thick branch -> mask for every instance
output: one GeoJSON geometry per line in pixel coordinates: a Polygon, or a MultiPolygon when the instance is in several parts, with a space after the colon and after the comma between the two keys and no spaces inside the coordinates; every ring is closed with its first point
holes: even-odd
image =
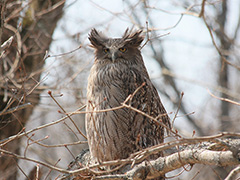
{"type": "Polygon", "coordinates": [[[192,149],[194,150],[187,150],[177,153],[175,153],[169,156],[163,158],[159,158],[155,160],[147,162],[143,162],[132,169],[125,173],[125,175],[111,175],[99,176],[94,179],[107,179],[111,178],[118,179],[133,179],[141,177],[146,177],[146,179],[151,179],[149,178],[157,177],[161,174],[163,174],[179,168],[187,164],[197,164],[195,163],[209,165],[228,166],[235,165],[239,164],[239,161],[235,158],[233,156],[231,151],[221,151],[219,152],[207,150],[192,149]],[[146,174],[142,173],[147,173],[147,176],[146,174]]]}
{"type": "MultiPolygon", "coordinates": [[[[126,159],[104,162],[97,164],[89,165],[89,152],[85,151],[85,154],[81,154],[82,159],[78,157],[75,161],[71,163],[70,169],[68,173],[64,175],[61,179],[76,179],[84,174],[94,178],[95,179],[147,179],[155,178],[161,175],[177,169],[182,167],[188,164],[193,165],[193,164],[216,165],[221,167],[226,166],[231,166],[240,164],[240,157],[239,153],[240,141],[228,139],[224,140],[219,139],[219,143],[206,142],[208,143],[199,143],[196,145],[181,146],[183,150],[181,151],[172,150],[176,152],[166,157],[161,157],[155,160],[150,161],[146,160],[147,155],[152,154],[153,150],[149,149],[146,149],[145,152],[140,152],[126,159]],[[115,174],[109,173],[114,171],[114,170],[99,171],[98,168],[102,169],[107,166],[112,166],[116,169],[115,174]],[[228,149],[228,152],[223,150],[228,149]],[[187,147],[187,149],[183,149],[187,147]]],[[[195,141],[203,142],[203,139],[195,139],[195,141]]],[[[194,142],[189,139],[189,143],[194,144],[194,142]]],[[[173,147],[170,142],[168,148],[173,147]]],[[[159,147],[154,147],[155,151],[159,147]]],[[[161,150],[165,149],[163,146],[161,150]]]]}

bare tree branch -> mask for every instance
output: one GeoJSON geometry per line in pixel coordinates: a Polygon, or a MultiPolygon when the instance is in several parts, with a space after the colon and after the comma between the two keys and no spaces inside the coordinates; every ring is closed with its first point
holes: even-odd
{"type": "Polygon", "coordinates": [[[240,166],[237,166],[236,168],[231,171],[225,179],[226,180],[235,180],[240,178],[236,176],[240,173],[240,166]]]}
{"type": "Polygon", "coordinates": [[[143,177],[147,179],[155,178],[162,174],[166,173],[184,166],[184,165],[189,164],[199,164],[210,165],[227,166],[238,165],[239,161],[235,158],[232,156],[232,152],[228,151],[223,152],[219,152],[207,150],[195,149],[191,149],[193,150],[187,150],[180,152],[175,153],[169,156],[163,158],[159,158],[156,160],[147,162],[143,162],[132,169],[128,171],[123,175],[107,175],[103,176],[95,177],[95,179],[111,179],[109,178],[118,179],[138,179],[143,177]]]}
{"type": "MultiPolygon", "coordinates": [[[[71,170],[59,179],[71,178],[69,179],[74,179],[84,174],[89,176],[93,176],[93,179],[148,179],[155,178],[161,175],[172,171],[184,166],[188,164],[192,165],[197,164],[212,165],[216,165],[221,167],[238,165],[240,162],[240,155],[235,153],[230,150],[224,150],[224,146],[218,146],[218,148],[215,143],[210,142],[204,145],[199,144],[192,146],[184,146],[182,151],[176,152],[170,155],[165,157],[161,157],[155,160],[150,161],[146,161],[141,158],[150,152],[148,149],[142,151],[142,157],[138,152],[136,157],[132,156],[127,159],[113,161],[103,162],[99,164],[90,165],[79,169],[71,170]],[[112,165],[116,167],[121,165],[119,164],[124,164],[124,168],[117,171],[116,173],[112,174],[107,170],[105,171],[100,171],[95,168],[100,167],[98,168],[112,165]],[[132,163],[137,164],[132,168],[132,163]]],[[[228,145],[232,147],[240,147],[240,143],[239,139],[233,142],[229,139],[230,140],[225,141],[228,145]]],[[[83,165],[90,162],[85,162],[78,159],[78,163],[83,165]]],[[[192,143],[192,141],[187,140],[183,142],[187,142],[192,143]]],[[[168,143],[168,148],[173,147],[173,146],[169,144],[168,143]]],[[[197,143],[197,139],[193,138],[197,143]]],[[[238,154],[240,149],[238,148],[238,154]]],[[[161,147],[162,145],[158,146],[161,147]]]]}

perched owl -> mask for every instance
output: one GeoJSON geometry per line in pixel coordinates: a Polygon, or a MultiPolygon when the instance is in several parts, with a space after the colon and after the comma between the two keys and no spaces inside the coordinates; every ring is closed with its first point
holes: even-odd
{"type": "Polygon", "coordinates": [[[170,122],[166,111],[160,100],[159,96],[149,77],[141,55],[140,46],[144,38],[141,34],[143,31],[130,32],[126,30],[122,38],[116,38],[114,39],[106,37],[95,29],[92,29],[89,35],[89,39],[93,48],[95,49],[95,61],[91,69],[88,80],[87,97],[86,130],[91,156],[100,162],[105,161],[126,158],[132,153],[145,148],[162,143],[164,138],[164,128],[149,118],[133,110],[126,108],[97,113],[96,111],[114,108],[119,106],[125,101],[127,97],[135,92],[134,96],[127,102],[131,106],[157,119],[170,128],[170,122]]]}

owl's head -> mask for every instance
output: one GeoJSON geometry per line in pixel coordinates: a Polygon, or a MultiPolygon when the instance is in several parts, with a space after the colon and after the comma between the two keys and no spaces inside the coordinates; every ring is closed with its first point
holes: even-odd
{"type": "Polygon", "coordinates": [[[123,61],[128,61],[136,59],[136,56],[141,56],[141,54],[139,48],[144,38],[145,37],[141,35],[142,31],[142,30],[137,31],[133,32],[129,32],[127,28],[124,34],[121,38],[108,38],[100,32],[99,33],[96,29],[92,29],[89,35],[89,39],[93,48],[95,49],[96,60],[103,61],[103,60],[112,63],[123,61]]]}

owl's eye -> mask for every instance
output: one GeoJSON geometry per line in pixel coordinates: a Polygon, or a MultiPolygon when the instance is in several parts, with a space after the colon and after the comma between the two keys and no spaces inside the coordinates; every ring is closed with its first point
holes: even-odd
{"type": "Polygon", "coordinates": [[[104,48],[103,50],[105,53],[109,52],[109,49],[108,48],[104,48]]]}
{"type": "Polygon", "coordinates": [[[120,48],[118,49],[122,52],[124,52],[128,49],[124,48],[120,48]]]}

